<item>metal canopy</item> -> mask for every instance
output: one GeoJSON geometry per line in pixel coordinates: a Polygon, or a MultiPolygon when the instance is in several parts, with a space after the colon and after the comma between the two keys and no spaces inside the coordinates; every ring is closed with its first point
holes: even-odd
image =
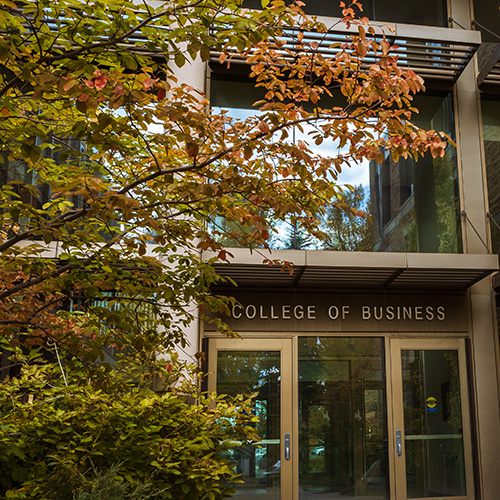
{"type": "Polygon", "coordinates": [[[500,93],[500,43],[487,42],[482,44],[478,52],[478,61],[480,70],[477,79],[477,84],[481,91],[492,93],[500,93]]]}
{"type": "Polygon", "coordinates": [[[274,251],[270,256],[263,253],[251,253],[246,249],[227,249],[234,255],[229,264],[215,264],[217,273],[232,280],[240,287],[319,288],[339,289],[436,290],[464,290],[498,270],[498,257],[493,255],[381,253],[320,251],[274,251]],[[277,265],[270,266],[262,263],[264,258],[293,262],[293,273],[288,268],[277,265]]]}
{"type": "MultiPolygon", "coordinates": [[[[476,31],[435,27],[398,24],[391,25],[393,30],[389,29],[387,24],[373,22],[369,24],[375,29],[374,39],[381,40],[383,32],[389,42],[398,47],[393,53],[397,54],[399,65],[403,68],[411,69],[426,80],[438,80],[444,82],[453,83],[457,80],[480,45],[481,41],[480,33],[476,31]]],[[[303,32],[303,42],[311,42],[315,48],[311,50],[311,54],[318,53],[326,57],[332,57],[341,50],[340,45],[345,42],[349,34],[357,34],[357,27],[353,26],[348,30],[340,20],[332,18],[318,18],[327,24],[335,26],[326,33],[303,32]]],[[[285,44],[284,48],[293,54],[296,50],[297,37],[298,31],[289,30],[283,37],[285,44]]],[[[220,53],[212,50],[211,57],[213,67],[217,70],[217,63],[220,53]]],[[[376,61],[380,55],[369,53],[365,59],[367,65],[376,61]]],[[[242,58],[236,53],[231,63],[243,62],[242,58]]]]}

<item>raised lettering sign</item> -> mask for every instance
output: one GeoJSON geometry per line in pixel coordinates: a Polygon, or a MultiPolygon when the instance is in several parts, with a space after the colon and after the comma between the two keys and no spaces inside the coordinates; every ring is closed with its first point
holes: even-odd
{"type": "MultiPolygon", "coordinates": [[[[449,295],[389,293],[373,294],[343,294],[314,292],[301,294],[264,292],[237,294],[238,303],[231,308],[231,316],[222,318],[236,331],[361,331],[418,331],[467,332],[469,328],[465,294],[449,295]]],[[[212,325],[206,324],[206,331],[210,331],[212,325]]]]}

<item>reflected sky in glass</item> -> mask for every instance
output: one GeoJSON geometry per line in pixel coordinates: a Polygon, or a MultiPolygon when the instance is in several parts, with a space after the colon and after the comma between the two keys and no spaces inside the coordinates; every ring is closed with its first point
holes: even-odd
{"type": "MultiPolygon", "coordinates": [[[[369,161],[365,160],[360,163],[351,162],[350,167],[344,167],[337,181],[339,185],[350,185],[355,186],[362,185],[366,192],[369,192],[370,183],[369,174],[369,161]]],[[[295,126],[293,135],[291,140],[303,140],[314,153],[326,157],[335,157],[342,153],[346,153],[347,149],[340,150],[334,141],[324,141],[320,146],[316,145],[309,135],[315,128],[309,124],[302,125],[304,131],[302,132],[295,126]]],[[[257,109],[232,108],[212,107],[214,113],[220,113],[223,109],[227,111],[227,115],[235,119],[244,120],[260,114],[257,109]]]]}

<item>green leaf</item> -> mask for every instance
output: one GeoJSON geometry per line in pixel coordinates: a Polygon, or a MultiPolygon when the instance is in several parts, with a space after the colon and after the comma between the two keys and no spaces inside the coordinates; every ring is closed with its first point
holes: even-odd
{"type": "Polygon", "coordinates": [[[185,62],[186,62],[185,57],[182,53],[178,52],[175,56],[175,59],[174,59],[177,66],[180,67],[184,66],[185,62]]]}

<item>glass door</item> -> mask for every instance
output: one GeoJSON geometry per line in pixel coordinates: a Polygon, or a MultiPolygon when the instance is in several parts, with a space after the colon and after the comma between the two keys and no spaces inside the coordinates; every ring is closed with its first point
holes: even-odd
{"type": "Polygon", "coordinates": [[[259,418],[257,426],[258,433],[261,438],[260,447],[244,447],[234,450],[232,458],[237,465],[237,471],[242,474],[243,483],[234,485],[236,492],[235,498],[239,500],[289,500],[293,498],[293,487],[294,439],[292,432],[292,339],[211,339],[209,354],[209,371],[212,375],[209,380],[209,390],[222,394],[234,395],[256,393],[254,410],[259,418]]]}
{"type": "Polygon", "coordinates": [[[387,417],[386,407],[385,346],[383,337],[298,337],[298,428],[299,443],[298,500],[390,500],[389,479],[387,417]]]}
{"type": "Polygon", "coordinates": [[[391,455],[395,458],[393,462],[397,500],[434,498],[467,499],[472,497],[472,474],[467,387],[465,363],[464,341],[460,339],[433,340],[393,339],[391,343],[392,385],[394,425],[391,455]]]}
{"type": "Polygon", "coordinates": [[[308,336],[291,339],[211,339],[209,351],[209,390],[231,395],[257,393],[254,410],[259,418],[257,429],[262,440],[259,447],[242,447],[234,451],[232,458],[245,483],[235,485],[237,500],[397,500],[437,498],[455,500],[471,500],[473,496],[472,461],[464,339],[430,340],[308,336]]]}

